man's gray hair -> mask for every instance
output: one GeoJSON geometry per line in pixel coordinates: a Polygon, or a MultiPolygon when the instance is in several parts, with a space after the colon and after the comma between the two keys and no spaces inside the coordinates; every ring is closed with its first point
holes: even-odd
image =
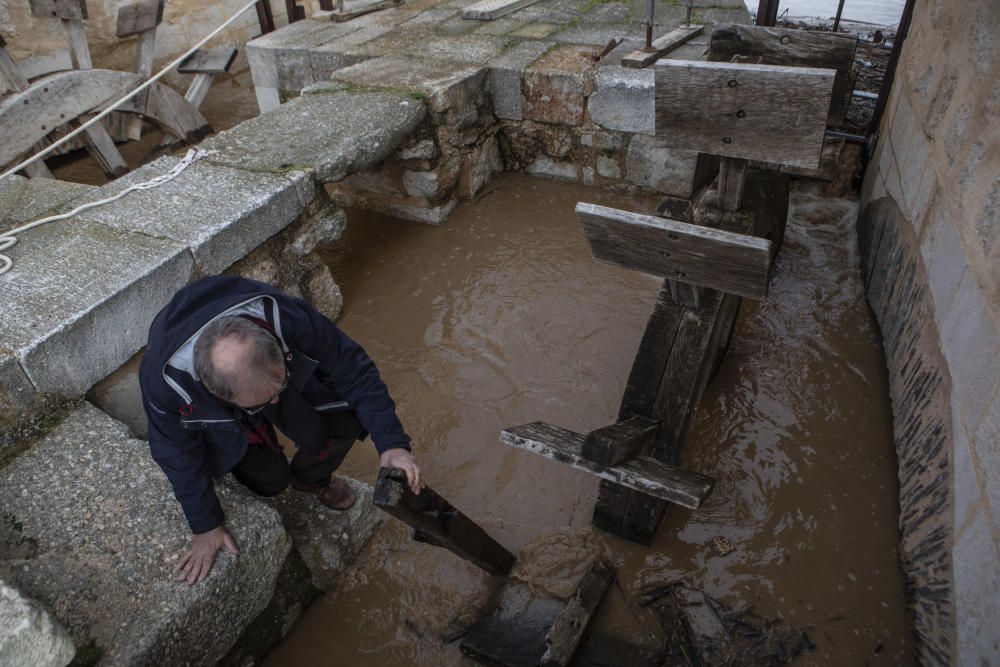
{"type": "Polygon", "coordinates": [[[211,393],[225,401],[232,402],[236,395],[250,391],[262,382],[267,382],[278,388],[284,381],[284,363],[282,350],[277,340],[270,332],[244,317],[219,317],[204,328],[195,344],[194,353],[195,369],[204,385],[211,393]],[[215,368],[212,362],[213,351],[217,343],[224,340],[245,344],[249,343],[245,362],[234,372],[224,373],[215,368]]]}

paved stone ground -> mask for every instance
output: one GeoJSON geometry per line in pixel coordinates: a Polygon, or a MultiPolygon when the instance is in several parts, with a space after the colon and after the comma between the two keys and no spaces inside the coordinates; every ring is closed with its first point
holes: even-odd
{"type": "Polygon", "coordinates": [[[208,580],[194,586],[174,581],[176,561],[189,544],[189,529],[168,482],[150,456],[146,442],[132,438],[123,425],[85,402],[33,447],[0,471],[0,578],[41,603],[68,629],[77,648],[92,646],[107,664],[212,664],[224,656],[241,632],[268,604],[293,540],[310,571],[313,585],[325,590],[368,540],[379,520],[370,502],[371,488],[352,480],[360,500],[349,513],[326,510],[310,495],[288,492],[269,502],[258,498],[228,478],[215,486],[227,517],[226,524],[240,547],[239,557],[222,552],[208,580]]]}

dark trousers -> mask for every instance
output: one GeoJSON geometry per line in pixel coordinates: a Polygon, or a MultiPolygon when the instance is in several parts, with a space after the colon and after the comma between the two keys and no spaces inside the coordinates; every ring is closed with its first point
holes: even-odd
{"type": "Polygon", "coordinates": [[[294,480],[299,487],[318,489],[328,484],[334,471],[339,467],[353,445],[363,433],[363,429],[354,412],[337,412],[326,417],[330,430],[330,437],[325,446],[314,450],[299,449],[289,462],[278,441],[272,425],[268,423],[264,429],[258,429],[257,434],[264,434],[263,442],[250,442],[246,455],[231,472],[238,481],[259,495],[269,497],[278,495],[288,487],[294,480]]]}

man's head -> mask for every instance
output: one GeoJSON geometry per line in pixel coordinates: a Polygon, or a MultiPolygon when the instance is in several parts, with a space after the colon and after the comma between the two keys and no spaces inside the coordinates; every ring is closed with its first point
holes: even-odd
{"type": "Polygon", "coordinates": [[[241,317],[226,317],[215,320],[204,329],[196,342],[194,352],[195,368],[205,387],[213,394],[223,400],[245,408],[252,408],[275,401],[286,381],[286,372],[281,348],[274,336],[249,320],[241,317]]]}

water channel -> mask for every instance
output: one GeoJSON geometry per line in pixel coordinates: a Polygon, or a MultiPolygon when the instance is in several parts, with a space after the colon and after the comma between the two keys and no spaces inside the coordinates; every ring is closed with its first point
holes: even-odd
{"type": "MultiPolygon", "coordinates": [[[[541,419],[582,432],[613,422],[633,356],[658,290],[658,280],[592,261],[572,210],[578,200],[649,212],[654,202],[574,185],[503,174],[475,204],[462,204],[444,226],[433,227],[351,210],[346,235],[326,256],[347,299],[339,325],[368,348],[393,393],[431,486],[480,523],[520,558],[512,576],[544,595],[568,596],[592,559],[604,555],[618,565],[621,589],[611,589],[596,619],[596,630],[645,645],[659,643],[654,620],[636,616],[624,602],[647,586],[683,579],[729,604],[746,606],[808,632],[817,649],[795,663],[808,665],[913,664],[898,552],[898,496],[887,384],[878,332],[862,294],[853,231],[856,209],[850,200],[824,198],[809,187],[795,191],[786,239],[767,300],[744,302],[728,355],[704,396],[683,460],[684,466],[716,477],[716,489],[700,511],[673,508],[650,547],[634,545],[594,530],[589,521],[598,486],[596,478],[497,442],[501,428],[541,419]],[[735,551],[720,557],[710,546],[717,536],[731,541],[735,551]]],[[[331,592],[312,606],[266,665],[459,665],[468,660],[440,637],[473,620],[501,582],[442,550],[409,540],[408,529],[391,519],[331,592]]],[[[378,463],[373,446],[357,445],[345,464],[346,473],[373,482],[378,463]]]]}

